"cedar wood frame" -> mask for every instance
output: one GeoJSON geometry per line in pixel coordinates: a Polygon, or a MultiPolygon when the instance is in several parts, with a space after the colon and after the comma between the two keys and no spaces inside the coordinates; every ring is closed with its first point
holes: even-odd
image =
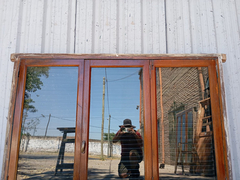
{"type": "Polygon", "coordinates": [[[224,118],[226,118],[226,112],[223,83],[222,78],[222,61],[226,61],[226,56],[221,54],[180,54],[178,55],[164,54],[125,55],[115,54],[28,54],[12,54],[11,59],[14,63],[14,68],[12,84],[11,97],[8,116],[8,123],[5,156],[4,179],[16,179],[20,138],[22,115],[25,88],[26,72],[28,66],[78,66],[78,72],[77,108],[76,119],[75,149],[74,160],[74,179],[87,179],[88,146],[86,148],[86,153],[81,153],[81,144],[84,140],[88,144],[89,132],[90,85],[91,68],[96,67],[143,67],[143,78],[144,84],[143,88],[144,108],[144,139],[149,139],[144,143],[145,169],[145,179],[159,179],[157,122],[156,85],[156,67],[208,67],[211,100],[212,108],[212,118],[214,133],[214,140],[217,174],[217,179],[232,179],[230,156],[227,146],[226,130],[224,126],[224,118]]]}

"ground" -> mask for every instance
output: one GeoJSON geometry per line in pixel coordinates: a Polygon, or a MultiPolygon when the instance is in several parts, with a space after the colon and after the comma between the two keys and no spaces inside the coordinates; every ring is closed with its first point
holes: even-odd
{"type": "MultiPolygon", "coordinates": [[[[72,173],[73,175],[73,170],[63,170],[63,172],[58,171],[56,175],[54,175],[57,159],[58,153],[28,153],[23,154],[21,153],[19,157],[18,171],[17,176],[17,180],[21,180],[24,179],[28,180],[41,179],[57,180],[64,179],[68,180],[73,178],[72,173]]],[[[117,167],[118,169],[119,158],[105,158],[105,160],[100,160],[100,158],[96,156],[90,156],[88,164],[88,179],[95,179],[93,180],[102,179],[120,179],[118,176],[118,172],[117,167]]],[[[174,166],[170,165],[165,165],[165,169],[159,169],[160,177],[162,179],[174,180],[179,179],[189,180],[192,179],[214,179],[216,178],[197,176],[191,176],[187,174],[182,176],[180,167],[178,168],[177,175],[174,174],[174,166]]],[[[73,155],[68,153],[65,154],[64,162],[69,163],[73,163],[73,155]]],[[[140,164],[140,172],[141,176],[137,179],[144,179],[144,160],[140,164]]]]}

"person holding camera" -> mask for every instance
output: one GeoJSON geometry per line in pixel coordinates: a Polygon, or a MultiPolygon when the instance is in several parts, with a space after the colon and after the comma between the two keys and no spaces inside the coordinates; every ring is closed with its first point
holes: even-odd
{"type": "Polygon", "coordinates": [[[143,143],[140,133],[135,130],[134,131],[135,126],[133,126],[131,121],[130,119],[126,119],[123,121],[123,125],[119,125],[120,129],[116,134],[113,139],[113,143],[120,141],[121,145],[121,159],[119,164],[118,165],[118,169],[119,177],[123,178],[132,177],[138,177],[140,176],[139,167],[139,163],[142,161],[143,157],[142,149],[143,143]]]}

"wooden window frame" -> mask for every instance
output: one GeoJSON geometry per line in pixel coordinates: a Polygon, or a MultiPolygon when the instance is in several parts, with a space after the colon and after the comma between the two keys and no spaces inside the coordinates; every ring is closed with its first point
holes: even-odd
{"type": "Polygon", "coordinates": [[[226,56],[219,54],[195,54],[173,55],[169,54],[157,55],[146,54],[142,55],[129,55],[107,54],[84,54],[80,55],[74,54],[12,54],[11,58],[14,63],[14,68],[11,95],[8,118],[8,125],[6,143],[7,145],[5,153],[5,164],[4,179],[16,179],[20,137],[21,123],[21,119],[23,107],[24,90],[27,66],[79,66],[78,87],[78,93],[77,97],[78,103],[77,107],[84,107],[82,108],[77,108],[76,133],[75,141],[74,172],[74,179],[87,179],[87,169],[88,153],[80,153],[81,143],[84,139],[88,143],[89,124],[90,92],[90,79],[92,67],[143,67],[144,93],[144,122],[145,126],[144,133],[144,139],[149,139],[144,143],[145,169],[145,179],[159,179],[158,150],[156,102],[156,67],[208,67],[209,75],[209,81],[211,92],[211,99],[213,119],[215,150],[217,173],[217,179],[227,179],[231,178],[230,167],[231,163],[229,160],[224,122],[225,114],[226,110],[223,91],[222,74],[221,62],[226,60],[226,56]],[[86,168],[80,168],[84,163],[86,168]],[[219,76],[215,75],[217,70],[219,76]],[[151,98],[145,98],[149,96],[151,98]]]}
{"type": "MultiPolygon", "coordinates": [[[[229,159],[227,155],[227,149],[226,134],[225,130],[223,117],[224,117],[222,105],[224,104],[222,98],[221,86],[219,70],[219,56],[216,57],[203,57],[196,59],[192,57],[194,59],[186,59],[182,61],[177,58],[172,58],[172,60],[163,60],[161,61],[157,60],[153,60],[151,66],[152,64],[151,77],[151,107],[152,111],[151,112],[153,121],[152,122],[153,126],[152,130],[153,144],[153,154],[158,155],[157,149],[158,143],[157,138],[153,138],[157,136],[157,122],[153,120],[157,119],[156,108],[157,110],[156,93],[156,68],[183,67],[208,67],[209,81],[211,102],[213,129],[214,139],[215,157],[216,169],[217,179],[229,179],[231,176],[229,172],[229,159]],[[218,71],[218,77],[216,76],[218,71]]],[[[159,177],[158,168],[158,158],[153,158],[153,177],[159,177]]]]}
{"type": "MultiPolygon", "coordinates": [[[[69,67],[78,67],[78,83],[77,98],[78,104],[76,114],[76,132],[80,131],[81,125],[81,116],[82,112],[81,112],[82,102],[82,91],[81,91],[83,84],[82,85],[83,80],[83,76],[84,60],[80,59],[81,60],[70,60],[66,61],[62,60],[51,60],[45,59],[47,60],[35,59],[37,60],[31,59],[25,59],[23,58],[19,64],[19,71],[16,84],[19,84],[15,87],[16,89],[16,96],[13,102],[15,102],[14,113],[13,119],[11,121],[12,127],[11,132],[11,141],[8,146],[9,152],[8,154],[9,160],[5,162],[8,166],[5,170],[9,172],[5,174],[5,179],[16,179],[17,168],[19,151],[20,143],[20,137],[22,120],[25,88],[27,68],[32,66],[37,67],[44,67],[49,66],[62,67],[60,66],[69,67]],[[10,148],[15,147],[17,148],[10,148]]],[[[74,160],[79,158],[80,152],[80,148],[76,148],[80,146],[80,137],[76,135],[75,139],[75,143],[74,160]]],[[[78,169],[79,164],[74,162],[74,169],[78,169]]]]}

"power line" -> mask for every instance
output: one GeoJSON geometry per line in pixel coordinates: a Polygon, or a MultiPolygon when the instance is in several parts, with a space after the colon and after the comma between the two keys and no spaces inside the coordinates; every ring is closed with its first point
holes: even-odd
{"type": "Polygon", "coordinates": [[[122,120],[117,119],[113,117],[111,118],[115,120],[116,120],[122,123],[122,120]]]}
{"type": "MultiPolygon", "coordinates": [[[[61,132],[56,128],[48,128],[48,130],[57,131],[61,132]]],[[[36,128],[36,130],[45,130],[47,128],[36,128]]]]}
{"type": "MultiPolygon", "coordinates": [[[[89,120],[94,119],[100,119],[102,117],[97,116],[93,117],[95,116],[89,118],[91,119],[89,120]]],[[[111,116],[111,119],[115,119],[113,120],[118,121],[122,123],[122,120],[120,120],[111,116]]]]}
{"type": "Polygon", "coordinates": [[[56,118],[67,121],[75,121],[77,120],[72,120],[64,118],[54,116],[50,116],[56,118]]]}
{"type": "Polygon", "coordinates": [[[40,118],[44,118],[41,116],[37,116],[39,117],[27,117],[27,119],[33,119],[40,118]]]}
{"type": "Polygon", "coordinates": [[[139,70],[137,70],[137,71],[131,74],[119,79],[112,80],[108,80],[108,82],[120,81],[121,80],[125,79],[134,75],[137,73],[138,73],[139,70]]]}
{"type": "MultiPolygon", "coordinates": [[[[51,116],[51,117],[56,118],[61,120],[70,121],[75,121],[77,120],[73,120],[60,117],[55,116],[51,116]]],[[[39,117],[35,117],[27,118],[26,121],[31,121],[32,119],[30,118],[35,118],[33,119],[38,118],[43,118],[41,116],[39,117]]],[[[116,121],[122,122],[122,121],[113,117],[110,118],[113,118],[114,120],[118,120],[116,121]]],[[[98,117],[92,117],[89,119],[100,118],[98,117]]]]}
{"type": "MultiPolygon", "coordinates": [[[[101,127],[100,126],[96,126],[90,125],[90,127],[98,128],[101,129],[101,127]]],[[[119,130],[111,129],[109,130],[117,131],[119,130]]],[[[103,129],[107,129],[109,128],[105,128],[103,129]]]]}

